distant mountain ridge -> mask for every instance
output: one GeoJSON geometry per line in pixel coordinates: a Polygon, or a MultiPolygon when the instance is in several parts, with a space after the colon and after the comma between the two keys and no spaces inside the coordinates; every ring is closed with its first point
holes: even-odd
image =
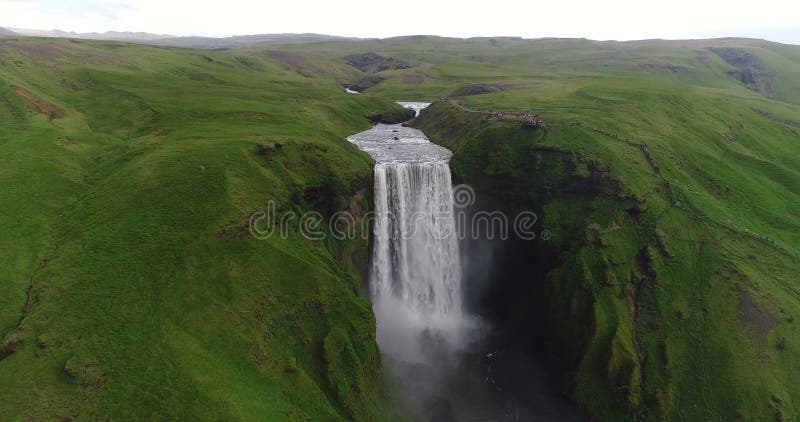
{"type": "MultiPolygon", "coordinates": [[[[370,38],[350,37],[311,33],[287,33],[240,35],[227,37],[181,36],[143,32],[109,31],[101,33],[97,32],[83,33],[56,29],[48,30],[0,27],[0,35],[7,35],[104,40],[119,41],[158,46],[203,49],[217,49],[249,47],[261,44],[284,44],[349,40],[390,39],[396,42],[401,42],[415,40],[420,41],[434,39],[459,39],[458,37],[447,37],[432,35],[411,35],[383,38],[370,38]]],[[[705,48],[711,41],[714,47],[724,47],[729,44],[738,45],[744,43],[750,46],[762,46],[769,43],[784,44],[761,39],[734,37],[694,39],[653,39],[620,41],[608,40],[604,41],[584,39],[588,41],[592,41],[633,46],[658,45],[666,47],[705,48]]],[[[533,40],[516,36],[497,36],[493,37],[471,37],[460,39],[521,41],[533,40]]],[[[539,39],[568,39],[544,37],[539,39]]]]}
{"type": "Polygon", "coordinates": [[[146,44],[165,46],[207,49],[245,47],[260,44],[269,44],[280,43],[285,44],[303,42],[316,42],[338,40],[354,40],[359,39],[354,37],[344,37],[310,33],[305,33],[301,34],[263,34],[235,36],[221,38],[203,37],[196,36],[186,37],[178,37],[166,39],[155,40],[146,44]]]}
{"type": "Polygon", "coordinates": [[[245,47],[257,44],[309,42],[354,39],[358,38],[352,38],[310,33],[296,34],[262,34],[235,36],[219,38],[198,36],[178,36],[166,34],[156,34],[144,32],[129,32],[109,31],[102,33],[95,32],[87,33],[80,33],[72,31],[13,28],[13,31],[0,28],[0,35],[18,35],[44,37],[104,40],[120,41],[159,46],[207,49],[245,47]]]}
{"type": "Polygon", "coordinates": [[[108,40],[139,42],[176,38],[174,35],[162,34],[157,34],[142,32],[109,31],[102,33],[95,32],[87,33],[80,33],[72,31],[54,30],[41,30],[35,29],[13,28],[14,34],[20,35],[44,37],[71,38],[85,39],[108,40]]]}

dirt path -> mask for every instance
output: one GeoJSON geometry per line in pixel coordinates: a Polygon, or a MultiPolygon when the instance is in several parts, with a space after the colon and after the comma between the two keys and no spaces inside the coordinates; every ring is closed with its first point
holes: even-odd
{"type": "Polygon", "coordinates": [[[477,110],[472,109],[457,101],[449,98],[444,98],[444,102],[448,103],[465,112],[482,114],[486,120],[518,120],[529,126],[542,126],[543,123],[536,113],[509,113],[499,112],[491,110],[487,111],[477,110]]]}

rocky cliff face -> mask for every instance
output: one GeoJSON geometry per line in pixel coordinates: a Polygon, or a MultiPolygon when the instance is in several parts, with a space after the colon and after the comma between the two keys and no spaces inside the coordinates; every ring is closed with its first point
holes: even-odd
{"type": "Polygon", "coordinates": [[[411,65],[403,60],[398,59],[391,57],[385,57],[373,52],[367,52],[369,53],[357,54],[351,54],[346,57],[347,63],[366,73],[375,73],[387,70],[402,69],[407,69],[411,67],[411,65]]]}

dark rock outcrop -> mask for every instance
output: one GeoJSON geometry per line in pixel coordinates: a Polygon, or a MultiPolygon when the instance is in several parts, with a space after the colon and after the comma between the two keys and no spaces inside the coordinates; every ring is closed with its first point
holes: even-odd
{"type": "Polygon", "coordinates": [[[500,92],[504,90],[502,87],[494,85],[478,84],[474,84],[457,88],[449,95],[452,97],[461,97],[477,95],[500,92]]]}
{"type": "Polygon", "coordinates": [[[736,69],[729,72],[730,76],[735,78],[752,90],[766,95],[771,98],[773,98],[772,78],[774,77],[774,73],[755,52],[742,48],[737,48],[721,47],[708,49],[736,69]]]}
{"type": "Polygon", "coordinates": [[[402,108],[404,109],[391,110],[381,113],[373,115],[369,117],[370,121],[374,124],[380,123],[387,124],[393,124],[402,123],[414,118],[415,114],[414,110],[406,108],[402,108]]]}
{"type": "Polygon", "coordinates": [[[362,92],[384,81],[386,78],[382,77],[378,75],[371,75],[363,78],[352,84],[348,84],[347,88],[358,92],[362,92]]]}
{"type": "Polygon", "coordinates": [[[411,68],[411,65],[406,61],[390,57],[385,57],[373,52],[367,52],[369,53],[357,54],[352,54],[345,57],[349,65],[353,66],[366,73],[375,73],[387,70],[402,69],[406,69],[411,68]]]}

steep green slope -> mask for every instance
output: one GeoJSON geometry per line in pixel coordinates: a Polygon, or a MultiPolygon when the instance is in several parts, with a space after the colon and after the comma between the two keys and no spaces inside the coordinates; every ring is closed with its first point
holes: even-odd
{"type": "Polygon", "coordinates": [[[204,419],[290,420],[379,419],[391,416],[382,384],[371,308],[359,295],[367,241],[310,241],[299,235],[297,219],[291,222],[288,236],[257,240],[248,235],[248,218],[274,200],[278,212],[315,210],[327,216],[344,208],[359,213],[371,204],[371,161],[345,141],[345,136],[369,126],[364,117],[393,107],[388,100],[344,94],[335,80],[336,72],[349,73],[350,69],[332,64],[321,70],[292,66],[263,53],[170,50],[105,42],[25,39],[0,41],[0,250],[0,380],[0,412],[4,419],[204,419]]]}
{"type": "Polygon", "coordinates": [[[522,261],[507,263],[534,267],[511,274],[499,288],[508,307],[499,318],[523,331],[550,339],[550,352],[573,369],[569,378],[573,398],[588,411],[607,420],[732,420],[795,419],[798,414],[797,356],[800,333],[794,321],[800,312],[800,293],[795,273],[800,269],[800,222],[795,211],[800,205],[800,175],[797,171],[800,130],[764,116],[766,109],[798,120],[800,109],[753,96],[737,97],[725,92],[649,80],[576,78],[464,99],[471,108],[539,112],[546,124],[542,129],[525,128],[516,120],[485,121],[480,114],[465,112],[448,103],[438,103],[415,122],[432,138],[456,151],[452,165],[457,178],[474,186],[490,205],[512,214],[526,209],[537,211],[541,230],[549,230],[553,239],[520,245],[522,261]],[[645,143],[662,173],[655,173],[640,146],[645,143]],[[546,308],[543,320],[535,306],[546,308]]]}

